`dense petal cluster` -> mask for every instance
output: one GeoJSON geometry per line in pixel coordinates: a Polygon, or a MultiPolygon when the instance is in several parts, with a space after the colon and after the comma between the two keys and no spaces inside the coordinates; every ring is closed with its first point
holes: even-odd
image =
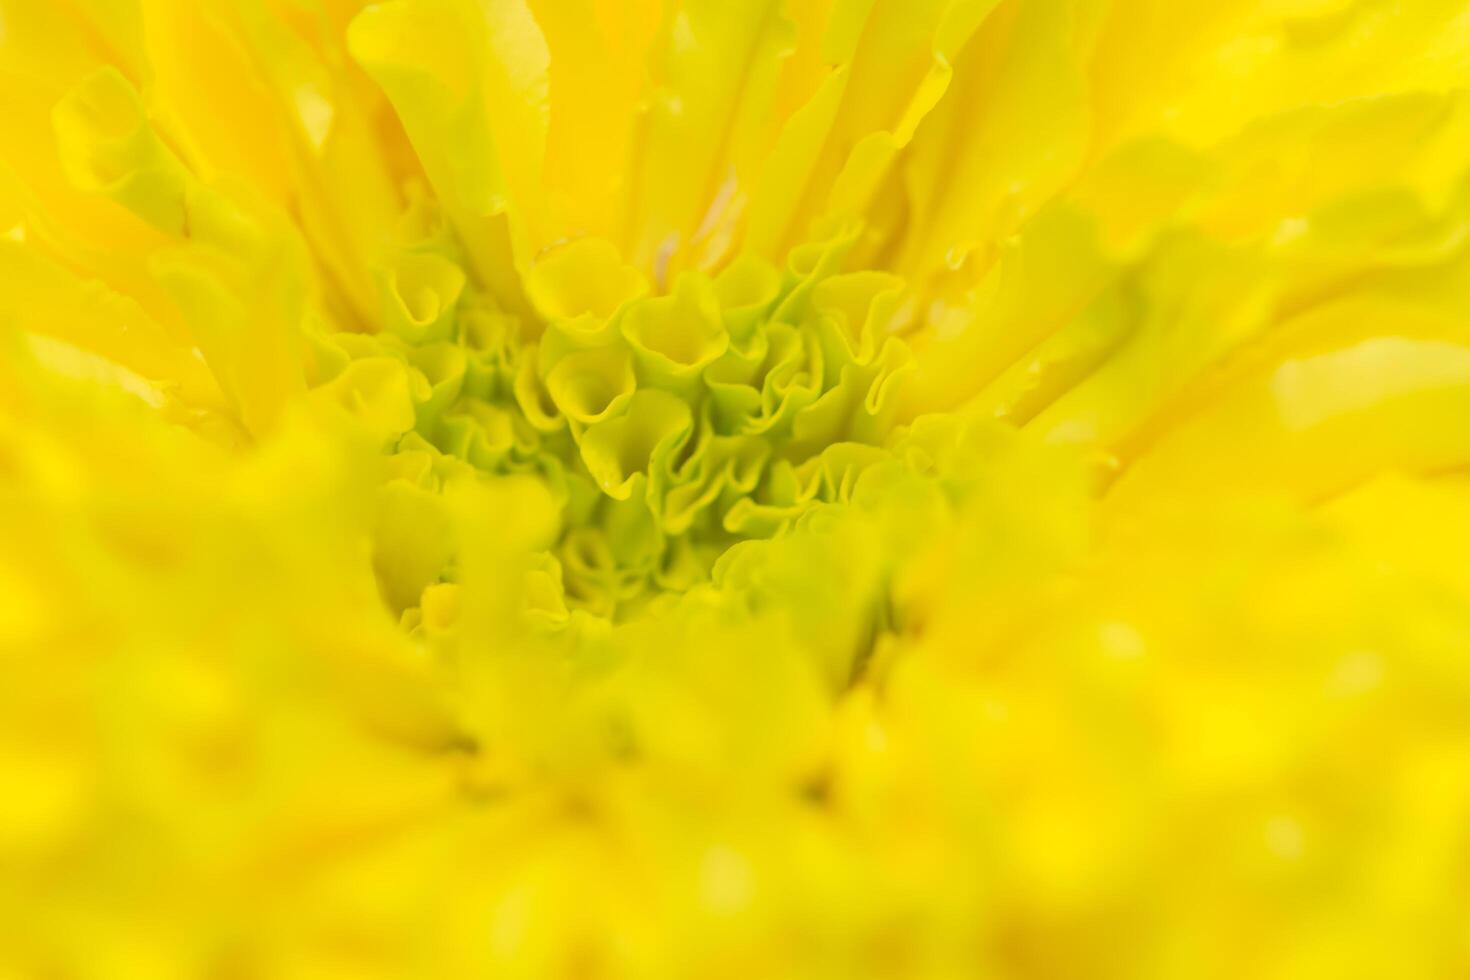
{"type": "Polygon", "coordinates": [[[878,273],[830,274],[847,242],[824,244],[796,257],[785,275],[757,259],[728,266],[716,276],[686,271],[667,296],[647,296],[648,284],[600,239],[580,239],[543,256],[527,286],[548,319],[538,338],[522,341],[516,321],[464,291],[464,272],[433,251],[407,251],[407,267],[435,269],[433,283],[396,269],[389,310],[408,310],[415,295],[425,316],[405,317],[378,337],[324,338],[318,394],[377,424],[397,480],[385,497],[383,519],[393,531],[379,540],[378,565],[389,600],[400,610],[417,606],[424,589],[446,577],[456,555],[445,535],[446,507],[433,499],[455,473],[528,474],[543,481],[564,514],[564,531],[545,569],[564,588],[547,613],[566,605],[612,618],[658,595],[707,580],[714,561],[735,541],[777,535],[814,507],[844,497],[858,471],[880,457],[897,411],[897,389],[912,359],[892,329],[903,282],[878,273]]]}
{"type": "Polygon", "coordinates": [[[1227,978],[1456,977],[1470,968],[1470,289],[1470,2],[1450,0],[960,0],[0,0],[0,975],[28,978],[1227,978]]]}

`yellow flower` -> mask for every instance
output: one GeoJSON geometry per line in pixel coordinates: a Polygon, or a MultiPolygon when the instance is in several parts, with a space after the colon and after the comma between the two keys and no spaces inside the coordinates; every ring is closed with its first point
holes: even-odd
{"type": "Polygon", "coordinates": [[[1467,0],[120,0],[0,0],[0,978],[248,978],[1450,978],[1470,972],[1470,34],[1467,0]]]}

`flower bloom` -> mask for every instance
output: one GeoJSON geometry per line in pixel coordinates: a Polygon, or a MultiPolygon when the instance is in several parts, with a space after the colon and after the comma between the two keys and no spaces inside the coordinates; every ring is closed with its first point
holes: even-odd
{"type": "Polygon", "coordinates": [[[1454,0],[385,0],[0,0],[0,972],[15,978],[1234,978],[1453,977],[1470,966],[1470,2],[1454,0]]]}

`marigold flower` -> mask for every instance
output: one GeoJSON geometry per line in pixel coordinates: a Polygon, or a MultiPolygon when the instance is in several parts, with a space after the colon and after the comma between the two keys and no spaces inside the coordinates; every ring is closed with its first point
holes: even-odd
{"type": "Polygon", "coordinates": [[[1234,978],[1455,977],[1470,971],[1470,245],[1470,2],[1442,0],[608,0],[0,0],[0,970],[13,978],[1234,978]]]}

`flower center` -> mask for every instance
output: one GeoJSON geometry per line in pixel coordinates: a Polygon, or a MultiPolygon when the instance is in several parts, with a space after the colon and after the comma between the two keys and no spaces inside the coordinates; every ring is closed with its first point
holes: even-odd
{"type": "MultiPolygon", "coordinates": [[[[383,284],[389,331],[317,341],[333,350],[318,360],[334,366],[316,389],[378,426],[390,462],[377,566],[384,593],[398,612],[415,610],[425,589],[455,580],[455,556],[446,542],[443,490],[471,474],[530,475],[543,482],[562,511],[561,533],[542,570],[559,583],[566,607],[620,619],[662,592],[681,591],[708,578],[720,556],[739,541],[776,536],[821,503],[844,499],[858,471],[880,457],[897,415],[897,392],[912,361],[899,335],[902,281],[873,273],[827,275],[745,258],[715,274],[685,272],[666,295],[652,295],[646,280],[605,243],[590,238],[560,246],[529,271],[528,291],[540,318],[513,317],[467,281],[454,246],[439,236],[412,243],[383,284]]],[[[837,262],[801,263],[799,269],[833,268],[837,262]]],[[[850,243],[839,239],[823,246],[839,253],[850,243]]]]}

